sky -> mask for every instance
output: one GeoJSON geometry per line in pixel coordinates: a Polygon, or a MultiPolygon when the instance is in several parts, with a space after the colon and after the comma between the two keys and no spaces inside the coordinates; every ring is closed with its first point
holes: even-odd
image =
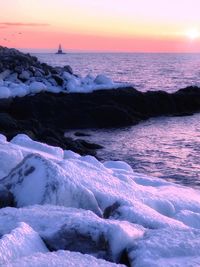
{"type": "Polygon", "coordinates": [[[17,48],[30,51],[51,51],[56,50],[60,42],[66,51],[102,51],[125,52],[200,52],[200,0],[5,0],[0,0],[0,45],[17,48]]]}

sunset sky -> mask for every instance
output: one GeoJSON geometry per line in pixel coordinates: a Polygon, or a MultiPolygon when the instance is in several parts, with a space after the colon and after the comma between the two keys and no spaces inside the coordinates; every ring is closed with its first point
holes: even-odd
{"type": "Polygon", "coordinates": [[[200,52],[200,0],[5,0],[0,0],[0,7],[1,11],[0,22],[0,45],[25,49],[32,51],[38,50],[39,51],[51,51],[56,48],[60,42],[66,50],[73,51],[102,51],[147,52],[200,52]]]}

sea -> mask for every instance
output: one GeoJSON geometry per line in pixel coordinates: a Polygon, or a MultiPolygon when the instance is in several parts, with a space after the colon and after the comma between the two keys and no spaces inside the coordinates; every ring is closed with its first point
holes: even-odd
{"type": "MultiPolygon", "coordinates": [[[[153,118],[134,126],[115,129],[94,129],[80,130],[91,136],[81,137],[91,142],[95,142],[104,146],[104,148],[98,151],[97,156],[102,160],[116,160],[125,161],[133,167],[134,171],[148,175],[158,177],[173,182],[195,188],[200,190],[200,114],[196,114],[192,116],[178,117],[165,117],[153,118]]],[[[54,66],[59,66],[70,65],[75,74],[83,76],[90,74],[94,75],[103,74],[110,77],[113,81],[131,84],[140,91],[150,91],[162,90],[171,93],[185,87],[193,85],[200,86],[200,54],[140,53],[68,53],[61,55],[42,53],[44,54],[34,54],[41,61],[54,66]]],[[[67,135],[77,138],[74,134],[76,131],[69,131],[67,135]]]]}

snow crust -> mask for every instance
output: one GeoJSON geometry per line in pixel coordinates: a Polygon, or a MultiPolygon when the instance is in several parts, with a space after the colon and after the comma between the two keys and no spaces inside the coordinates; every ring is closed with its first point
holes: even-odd
{"type": "Polygon", "coordinates": [[[23,223],[19,223],[19,226],[13,230],[8,234],[4,235],[2,239],[0,241],[0,266],[4,266],[9,262],[18,258],[20,258],[24,256],[28,256],[34,253],[40,252],[44,253],[49,251],[48,250],[41,239],[39,235],[30,227],[27,224],[23,223]]]}
{"type": "MultiPolygon", "coordinates": [[[[92,156],[81,156],[71,151],[64,151],[60,148],[55,148],[37,142],[24,135],[17,135],[11,142],[7,142],[5,137],[0,135],[0,171],[1,184],[5,186],[13,193],[17,208],[6,208],[0,209],[0,229],[1,241],[19,227],[19,223],[23,222],[45,240],[58,249],[83,252],[85,254],[63,251],[47,253],[41,250],[39,254],[33,249],[29,255],[22,256],[14,261],[8,255],[8,266],[29,266],[28,261],[34,262],[32,266],[49,266],[48,262],[58,266],[67,266],[67,260],[78,266],[87,266],[88,258],[96,266],[105,266],[99,264],[112,264],[105,261],[101,262],[87,254],[119,262],[123,251],[127,252],[131,266],[137,267],[154,266],[199,266],[200,258],[200,195],[199,191],[170,183],[166,181],[136,173],[129,165],[123,162],[100,162],[92,156]],[[106,244],[103,253],[98,252],[98,248],[102,248],[102,237],[106,244]],[[68,237],[73,237],[77,242],[69,242],[68,237]],[[66,255],[66,265],[59,264],[62,260],[65,264],[64,255],[66,255]],[[81,265],[75,264],[78,258],[81,265]]],[[[8,250],[12,254],[13,245],[8,246],[8,250]]],[[[0,254],[2,249],[0,244],[0,254]]]]}
{"type": "Polygon", "coordinates": [[[84,255],[80,253],[76,252],[64,251],[59,251],[57,252],[41,253],[37,253],[30,256],[24,257],[15,261],[8,265],[6,266],[9,267],[41,267],[68,267],[66,266],[75,267],[79,267],[77,266],[86,267],[90,266],[95,267],[118,267],[122,266],[126,267],[124,265],[111,263],[101,259],[96,259],[95,257],[88,255],[84,255]]]}
{"type": "Polygon", "coordinates": [[[85,77],[78,76],[65,72],[60,76],[64,81],[63,86],[55,86],[50,83],[44,79],[40,82],[37,81],[29,82],[29,80],[25,83],[16,83],[12,81],[12,78],[8,81],[3,80],[3,77],[0,77],[0,99],[12,97],[22,97],[29,94],[35,94],[43,91],[55,93],[63,92],[66,93],[87,93],[92,92],[96,90],[109,89],[113,89],[125,86],[125,83],[120,83],[114,82],[108,77],[102,74],[98,75],[95,77],[91,75],[88,75],[85,77]]]}

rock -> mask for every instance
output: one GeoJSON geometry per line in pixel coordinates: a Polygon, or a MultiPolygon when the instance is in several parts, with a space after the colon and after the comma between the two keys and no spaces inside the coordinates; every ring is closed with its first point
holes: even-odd
{"type": "Polygon", "coordinates": [[[28,71],[24,71],[19,75],[19,79],[21,79],[23,81],[29,80],[30,76],[31,78],[31,73],[28,71]]]}
{"type": "Polygon", "coordinates": [[[40,72],[42,71],[36,70],[34,74],[35,77],[43,77],[43,74],[40,72]]]}
{"type": "Polygon", "coordinates": [[[92,143],[91,143],[87,141],[80,139],[76,139],[76,142],[79,143],[88,149],[101,149],[104,147],[98,144],[92,143]]]}
{"type": "Polygon", "coordinates": [[[81,132],[75,132],[74,135],[80,137],[88,137],[92,135],[81,132]]]}
{"type": "Polygon", "coordinates": [[[71,67],[72,66],[66,65],[63,67],[64,71],[65,71],[71,74],[73,74],[73,71],[71,67]]]}
{"type": "Polygon", "coordinates": [[[36,81],[38,82],[33,82],[31,83],[29,88],[32,93],[37,93],[42,91],[46,89],[46,85],[44,83],[40,82],[36,81]]]}
{"type": "Polygon", "coordinates": [[[4,70],[4,71],[0,73],[0,79],[4,80],[5,79],[10,75],[11,71],[8,69],[6,70],[4,70]]]}
{"type": "Polygon", "coordinates": [[[7,131],[7,130],[11,131],[17,129],[17,127],[18,127],[16,122],[15,119],[12,118],[9,114],[5,113],[0,113],[0,129],[3,130],[7,131]]]}
{"type": "Polygon", "coordinates": [[[52,78],[56,81],[59,86],[63,86],[64,82],[64,80],[58,75],[52,75],[52,78]]]}
{"type": "Polygon", "coordinates": [[[109,206],[104,210],[103,214],[103,218],[107,219],[111,217],[112,217],[113,213],[115,213],[120,206],[120,203],[116,202],[115,203],[110,206],[109,206]]]}
{"type": "Polygon", "coordinates": [[[9,78],[9,81],[13,82],[18,83],[21,81],[19,80],[18,79],[18,74],[17,73],[13,73],[9,76],[8,80],[9,78]]]}
{"type": "Polygon", "coordinates": [[[95,198],[93,193],[67,175],[63,168],[54,162],[39,155],[35,154],[30,154],[25,157],[23,161],[14,168],[6,177],[1,180],[2,185],[6,186],[7,189],[13,194],[16,206],[16,207],[20,207],[38,204],[41,205],[45,204],[58,205],[68,207],[73,207],[85,209],[90,210],[97,214],[98,216],[102,216],[101,211],[95,198]]]}
{"type": "Polygon", "coordinates": [[[9,207],[13,207],[14,205],[14,198],[11,192],[6,189],[7,188],[1,185],[0,186],[0,208],[9,207]]]}
{"type": "Polygon", "coordinates": [[[78,229],[64,225],[61,230],[54,234],[53,236],[45,238],[44,241],[50,251],[65,250],[80,252],[80,253],[87,254],[98,255],[99,258],[107,259],[108,260],[112,260],[108,241],[106,240],[104,235],[100,233],[99,234],[98,238],[94,239],[90,233],[81,233],[78,229]]]}

